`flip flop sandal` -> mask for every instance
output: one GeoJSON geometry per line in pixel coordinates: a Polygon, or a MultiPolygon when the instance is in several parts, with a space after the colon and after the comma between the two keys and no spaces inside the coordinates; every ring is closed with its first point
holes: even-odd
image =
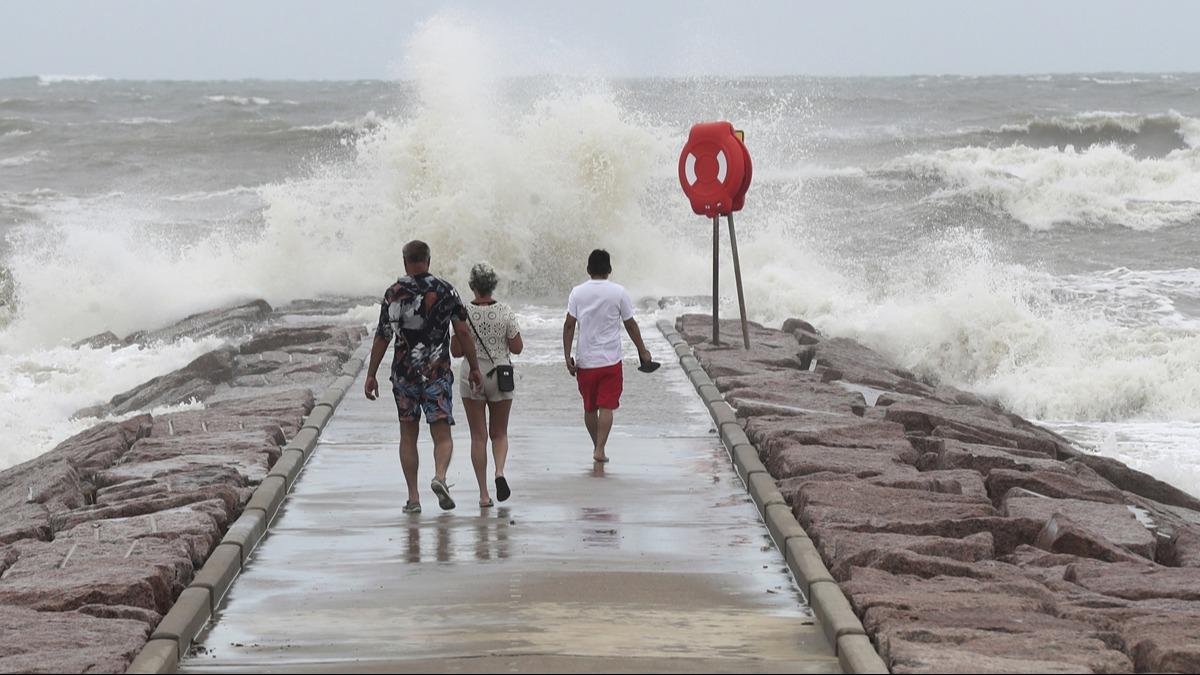
{"type": "Polygon", "coordinates": [[[495,479],[497,497],[498,501],[503,502],[507,500],[511,495],[511,491],[505,477],[501,476],[495,479]]]}
{"type": "Polygon", "coordinates": [[[415,502],[407,501],[402,510],[403,513],[418,514],[422,512],[421,506],[419,502],[415,502]]]}
{"type": "Polygon", "coordinates": [[[610,458],[606,456],[603,458],[596,458],[594,455],[593,458],[594,462],[599,463],[608,463],[610,460],[610,458]]]}
{"type": "Polygon", "coordinates": [[[647,373],[653,373],[661,367],[661,363],[650,360],[652,361],[648,361],[642,362],[638,369],[640,372],[647,373]]]}
{"type": "Polygon", "coordinates": [[[482,503],[479,504],[480,508],[491,508],[495,506],[494,502],[490,499],[486,502],[482,503]]]}
{"type": "Polygon", "coordinates": [[[451,510],[455,508],[456,504],[449,494],[449,488],[444,482],[435,478],[431,482],[431,489],[438,498],[441,510],[451,510]]]}

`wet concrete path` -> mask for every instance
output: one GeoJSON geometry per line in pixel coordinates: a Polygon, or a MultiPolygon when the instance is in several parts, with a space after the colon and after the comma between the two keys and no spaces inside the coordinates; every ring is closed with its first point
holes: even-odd
{"type": "Polygon", "coordinates": [[[641,321],[649,346],[665,367],[648,377],[626,363],[626,393],[609,448],[610,465],[594,466],[574,381],[561,365],[560,326],[550,313],[528,315],[524,323],[527,352],[517,363],[519,379],[507,472],[514,497],[493,509],[479,509],[465,417],[460,416],[450,477],[458,509],[442,513],[427,486],[433,471],[427,434],[421,441],[423,515],[401,514],[405,491],[397,454],[398,428],[390,396],[370,403],[361,396],[363,374],[339,409],[275,523],[180,670],[184,672],[742,672],[839,672],[835,656],[810,614],[714,433],[710,419],[652,320],[641,321]]]}

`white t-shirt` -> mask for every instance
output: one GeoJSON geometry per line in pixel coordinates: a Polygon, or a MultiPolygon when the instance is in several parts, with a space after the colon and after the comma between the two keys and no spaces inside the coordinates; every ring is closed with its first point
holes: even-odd
{"type": "Polygon", "coordinates": [[[633,317],[633,307],[629,295],[621,285],[605,280],[592,279],[577,286],[571,291],[568,302],[568,313],[578,320],[578,339],[575,360],[579,368],[597,368],[611,366],[622,361],[621,331],[624,321],[633,317]]]}

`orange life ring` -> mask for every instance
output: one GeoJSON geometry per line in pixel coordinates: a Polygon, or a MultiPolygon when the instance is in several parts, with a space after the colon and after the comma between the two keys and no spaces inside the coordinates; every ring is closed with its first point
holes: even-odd
{"type": "Polygon", "coordinates": [[[741,209],[750,183],[751,165],[748,151],[730,122],[717,122],[696,124],[692,128],[679,160],[679,176],[681,185],[690,202],[695,213],[711,217],[727,214],[741,209]]]}

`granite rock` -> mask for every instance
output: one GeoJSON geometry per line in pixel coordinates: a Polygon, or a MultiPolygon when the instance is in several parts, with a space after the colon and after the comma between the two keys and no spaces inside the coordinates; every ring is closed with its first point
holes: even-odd
{"type": "MultiPolygon", "coordinates": [[[[1124,505],[1093,502],[1071,499],[1053,499],[1031,493],[1020,488],[1013,488],[1003,500],[1003,512],[1008,516],[1038,520],[1048,524],[1056,516],[1063,516],[1070,521],[1071,528],[1060,518],[1057,522],[1060,530],[1085,530],[1113,545],[1153,561],[1157,544],[1155,535],[1141,523],[1130,508],[1124,505]]],[[[1055,535],[1048,530],[1046,540],[1052,540],[1055,535]]]]}
{"type": "Polygon", "coordinates": [[[57,673],[123,673],[148,638],[151,628],[143,621],[120,618],[102,618],[80,612],[45,612],[10,606],[0,611],[0,672],[57,673]]]}

